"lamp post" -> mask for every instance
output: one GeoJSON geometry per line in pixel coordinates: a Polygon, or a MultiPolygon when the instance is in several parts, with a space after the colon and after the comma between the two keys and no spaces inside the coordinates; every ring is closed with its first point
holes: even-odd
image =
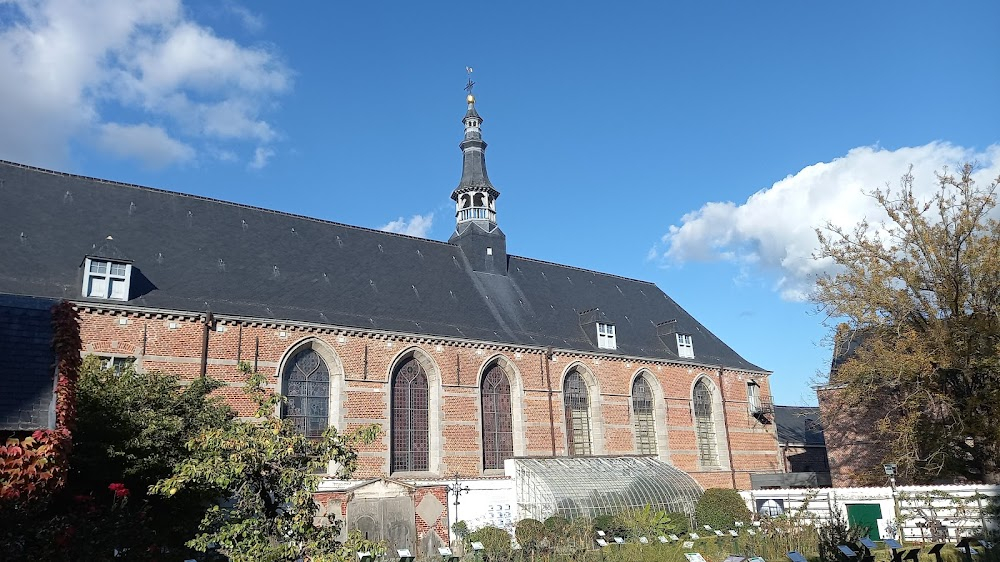
{"type": "Polygon", "coordinates": [[[461,494],[470,492],[470,487],[462,485],[459,479],[459,474],[455,472],[454,479],[454,483],[446,485],[447,491],[454,496],[453,504],[455,507],[455,515],[454,522],[456,523],[459,521],[458,516],[458,506],[461,504],[459,499],[461,494]]]}

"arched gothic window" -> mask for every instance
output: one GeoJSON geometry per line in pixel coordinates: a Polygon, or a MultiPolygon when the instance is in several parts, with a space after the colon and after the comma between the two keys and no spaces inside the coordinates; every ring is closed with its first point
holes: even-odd
{"type": "Polygon", "coordinates": [[[641,455],[653,455],[657,453],[654,419],[654,400],[651,387],[644,377],[640,376],[635,379],[632,388],[632,400],[637,449],[637,453],[641,455]]]}
{"type": "Polygon", "coordinates": [[[506,374],[499,364],[495,364],[485,372],[482,385],[483,439],[484,469],[504,469],[504,459],[513,457],[513,438],[511,408],[511,396],[509,380],[506,374]]]}
{"type": "Polygon", "coordinates": [[[397,368],[393,378],[392,391],[392,446],[391,459],[392,471],[428,471],[429,446],[428,439],[428,387],[427,378],[422,368],[415,358],[411,357],[400,364],[397,368]]]}
{"type": "Polygon", "coordinates": [[[314,349],[306,349],[297,354],[288,362],[283,375],[283,393],[287,400],[284,406],[284,417],[291,422],[297,431],[311,438],[319,438],[329,424],[330,376],[328,366],[314,349]]]}
{"type": "Polygon", "coordinates": [[[568,450],[570,455],[590,455],[592,451],[591,440],[588,392],[586,384],[579,372],[573,371],[566,376],[564,384],[564,401],[568,450]]]}
{"type": "Polygon", "coordinates": [[[693,404],[696,434],[700,464],[704,467],[719,467],[715,425],[713,410],[713,393],[704,380],[699,380],[694,387],[693,404]]]}

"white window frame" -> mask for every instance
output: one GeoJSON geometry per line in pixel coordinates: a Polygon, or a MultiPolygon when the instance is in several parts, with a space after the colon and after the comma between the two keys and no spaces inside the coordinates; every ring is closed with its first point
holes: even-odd
{"type": "Polygon", "coordinates": [[[688,334],[677,333],[676,336],[678,358],[695,358],[692,335],[688,334]]]}
{"type": "Polygon", "coordinates": [[[597,322],[597,341],[599,349],[608,349],[613,350],[617,349],[615,325],[613,324],[597,322]]]}
{"type": "Polygon", "coordinates": [[[747,382],[747,388],[748,406],[751,414],[757,414],[761,412],[763,406],[760,394],[760,385],[755,381],[751,380],[747,382]]]}
{"type": "Polygon", "coordinates": [[[103,258],[87,257],[84,263],[84,277],[81,291],[84,297],[111,300],[127,301],[129,297],[132,263],[103,258]]]}
{"type": "Polygon", "coordinates": [[[113,370],[116,375],[120,375],[129,364],[134,365],[136,358],[133,356],[119,355],[93,354],[101,360],[101,368],[113,370]]]}

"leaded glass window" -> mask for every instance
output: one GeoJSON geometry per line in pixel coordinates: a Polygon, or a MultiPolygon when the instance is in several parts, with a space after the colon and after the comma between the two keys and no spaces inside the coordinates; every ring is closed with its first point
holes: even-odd
{"type": "Polygon", "coordinates": [[[567,439],[568,450],[570,455],[590,455],[592,452],[588,392],[586,384],[582,376],[578,372],[574,371],[567,375],[564,384],[564,399],[567,439]]]}
{"type": "Polygon", "coordinates": [[[394,375],[392,389],[392,471],[428,471],[429,457],[428,386],[426,374],[417,360],[411,357],[400,364],[394,375]]]}
{"type": "Polygon", "coordinates": [[[484,469],[504,469],[504,459],[513,457],[513,440],[510,385],[507,375],[498,364],[494,364],[485,374],[482,385],[483,439],[484,461],[484,469]]]}
{"type": "Polygon", "coordinates": [[[295,355],[286,366],[283,377],[285,402],[284,409],[284,417],[291,422],[295,430],[311,438],[318,438],[329,425],[330,375],[326,364],[315,350],[307,349],[295,355]]]}
{"type": "Polygon", "coordinates": [[[643,376],[635,378],[632,389],[632,400],[635,430],[636,435],[637,453],[641,455],[656,455],[656,438],[654,422],[654,401],[652,391],[650,386],[643,376]]]}
{"type": "Polygon", "coordinates": [[[719,463],[717,448],[715,424],[713,410],[713,393],[704,380],[699,380],[694,389],[693,402],[696,435],[700,464],[704,467],[718,467],[719,463]]]}

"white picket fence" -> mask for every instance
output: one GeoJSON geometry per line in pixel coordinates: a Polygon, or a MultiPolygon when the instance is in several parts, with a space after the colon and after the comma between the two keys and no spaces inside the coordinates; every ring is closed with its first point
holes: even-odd
{"type": "Polygon", "coordinates": [[[946,485],[941,486],[900,486],[894,491],[888,487],[750,490],[741,493],[749,508],[755,512],[796,515],[815,522],[822,522],[829,518],[832,510],[837,509],[847,519],[848,505],[878,505],[882,515],[877,521],[880,538],[902,538],[907,541],[924,542],[955,541],[964,536],[980,535],[984,529],[995,532],[998,528],[997,507],[1000,503],[1000,485],[946,485]]]}

